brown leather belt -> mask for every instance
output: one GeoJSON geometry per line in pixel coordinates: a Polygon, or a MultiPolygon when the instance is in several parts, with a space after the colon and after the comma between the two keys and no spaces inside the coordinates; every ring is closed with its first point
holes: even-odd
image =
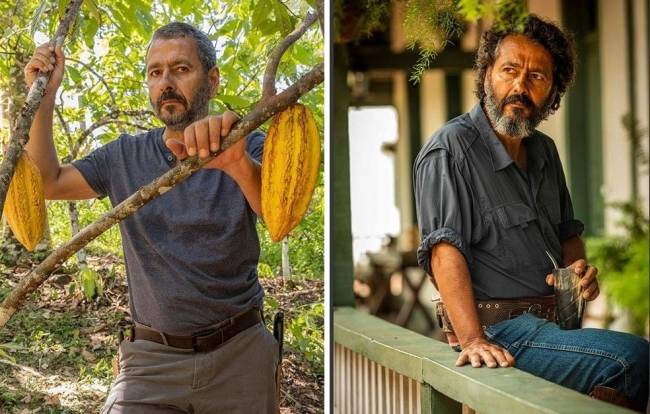
{"type": "MultiPolygon", "coordinates": [[[[530,313],[553,322],[556,322],[556,305],[554,296],[543,296],[541,297],[527,297],[512,299],[501,299],[477,301],[477,311],[480,323],[483,330],[490,326],[502,321],[512,319],[524,313],[530,313]]],[[[436,299],[435,304],[435,310],[439,325],[445,333],[450,334],[454,333],[453,327],[449,318],[446,307],[442,301],[436,299]]]]}
{"type": "Polygon", "coordinates": [[[245,312],[228,319],[212,329],[208,329],[186,336],[171,335],[137,323],[131,325],[130,329],[123,327],[126,325],[121,323],[120,332],[120,343],[123,339],[127,339],[132,342],[137,339],[140,340],[146,340],[182,349],[192,349],[196,352],[208,352],[214,350],[239,333],[261,322],[262,318],[259,308],[252,308],[245,312]]]}

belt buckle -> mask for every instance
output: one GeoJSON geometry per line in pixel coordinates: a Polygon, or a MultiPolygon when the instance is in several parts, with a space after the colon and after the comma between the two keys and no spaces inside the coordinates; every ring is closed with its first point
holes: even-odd
{"type": "Polygon", "coordinates": [[[543,317],[541,310],[541,306],[539,303],[535,303],[535,304],[530,305],[527,312],[539,317],[543,317]]]}
{"type": "Polygon", "coordinates": [[[222,342],[223,344],[223,330],[217,329],[209,329],[205,330],[196,332],[191,335],[191,340],[192,348],[194,352],[204,352],[198,348],[199,345],[197,341],[200,338],[206,338],[214,334],[220,330],[222,342]]]}

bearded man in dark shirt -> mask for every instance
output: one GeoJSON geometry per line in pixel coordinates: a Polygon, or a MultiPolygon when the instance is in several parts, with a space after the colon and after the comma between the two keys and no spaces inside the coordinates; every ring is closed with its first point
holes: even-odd
{"type": "Polygon", "coordinates": [[[437,132],[419,153],[414,166],[414,182],[417,212],[422,241],[418,251],[418,262],[433,278],[442,300],[436,307],[449,343],[460,353],[456,365],[486,366],[491,368],[512,366],[595,397],[642,411],[646,408],[648,396],[648,341],[630,334],[596,329],[561,330],[556,323],[551,257],[579,275],[582,299],[589,302],[599,295],[596,267],[587,264],[584,244],[580,236],[585,226],[575,217],[557,149],[551,139],[534,128],[559,107],[561,99],[574,77],[575,58],[570,38],[554,25],[532,15],[527,18],[523,31],[488,31],[483,35],[477,58],[477,94],[480,101],[471,111],[450,121],[437,132]]]}

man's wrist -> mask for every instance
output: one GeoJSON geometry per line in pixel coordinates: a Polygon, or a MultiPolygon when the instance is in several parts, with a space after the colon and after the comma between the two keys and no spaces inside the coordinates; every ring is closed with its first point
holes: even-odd
{"type": "Polygon", "coordinates": [[[248,152],[244,152],[243,156],[224,167],[223,171],[225,172],[236,181],[246,180],[251,178],[254,174],[254,165],[255,161],[251,158],[248,152]]]}
{"type": "Polygon", "coordinates": [[[44,109],[48,109],[53,110],[53,109],[55,105],[56,98],[56,94],[55,92],[53,93],[46,93],[43,97],[39,105],[39,109],[43,108],[44,109]]]}
{"type": "Polygon", "coordinates": [[[487,340],[482,330],[475,332],[471,334],[461,338],[461,337],[458,338],[461,345],[461,348],[466,348],[466,347],[478,342],[487,341],[487,340]]]}

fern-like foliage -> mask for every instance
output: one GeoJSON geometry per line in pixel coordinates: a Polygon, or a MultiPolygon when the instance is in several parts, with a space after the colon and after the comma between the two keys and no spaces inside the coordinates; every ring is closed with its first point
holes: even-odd
{"type": "Polygon", "coordinates": [[[419,58],[410,75],[411,82],[418,82],[423,73],[437,56],[446,46],[462,36],[468,23],[475,23],[482,19],[488,19],[493,21],[493,27],[497,30],[508,30],[523,31],[527,13],[525,0],[406,0],[406,8],[403,26],[408,48],[419,51],[419,58]]]}

